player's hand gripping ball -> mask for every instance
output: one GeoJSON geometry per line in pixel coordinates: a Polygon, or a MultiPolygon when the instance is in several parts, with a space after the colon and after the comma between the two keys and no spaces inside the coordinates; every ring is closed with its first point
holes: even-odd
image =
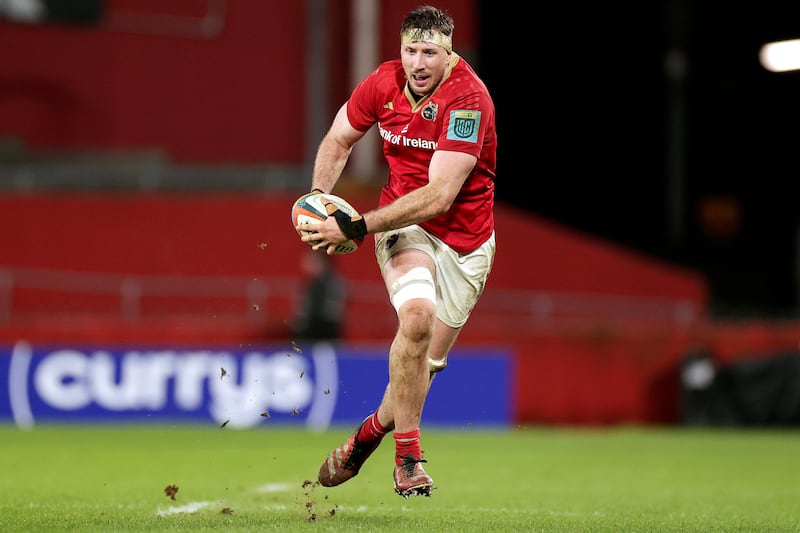
{"type": "MultiPolygon", "coordinates": [[[[305,223],[315,223],[323,221],[337,209],[349,217],[358,217],[359,215],[355,208],[341,197],[328,193],[311,192],[299,197],[294,203],[291,210],[291,216],[293,227],[305,223]],[[331,205],[326,205],[326,201],[331,205]]],[[[338,255],[351,253],[357,250],[359,246],[363,242],[363,238],[352,238],[336,246],[334,253],[338,255]]],[[[298,229],[300,235],[309,233],[298,229]]],[[[312,246],[319,241],[313,241],[308,244],[312,246]]]]}

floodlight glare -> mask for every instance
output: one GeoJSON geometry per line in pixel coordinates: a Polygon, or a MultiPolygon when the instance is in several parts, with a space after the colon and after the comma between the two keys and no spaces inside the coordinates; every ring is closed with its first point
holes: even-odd
{"type": "Polygon", "coordinates": [[[774,72],[785,72],[795,70],[800,70],[800,39],[771,42],[766,44],[761,47],[759,54],[760,64],[767,70],[774,72]]]}

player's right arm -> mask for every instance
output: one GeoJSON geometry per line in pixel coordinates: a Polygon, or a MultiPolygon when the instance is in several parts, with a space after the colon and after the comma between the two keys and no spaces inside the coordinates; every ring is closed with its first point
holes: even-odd
{"type": "Polygon", "coordinates": [[[322,140],[317,151],[312,174],[312,189],[318,189],[327,193],[331,192],[341,175],[355,144],[366,134],[352,127],[347,115],[347,104],[345,103],[338,111],[330,128],[322,140]]]}

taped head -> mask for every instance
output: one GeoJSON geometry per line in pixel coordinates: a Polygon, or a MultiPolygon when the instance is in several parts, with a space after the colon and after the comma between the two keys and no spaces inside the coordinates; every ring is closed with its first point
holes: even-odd
{"type": "Polygon", "coordinates": [[[427,42],[440,46],[448,52],[452,53],[452,39],[454,28],[454,21],[447,13],[432,6],[422,6],[409,13],[402,23],[400,31],[401,44],[406,44],[420,42],[427,42]]]}

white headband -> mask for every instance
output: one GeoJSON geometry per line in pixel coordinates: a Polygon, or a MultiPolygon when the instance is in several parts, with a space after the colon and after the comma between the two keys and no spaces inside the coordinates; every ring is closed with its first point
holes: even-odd
{"type": "Polygon", "coordinates": [[[427,42],[435,44],[445,49],[448,53],[452,53],[452,40],[451,36],[446,35],[437,30],[424,30],[416,28],[413,28],[406,31],[401,34],[401,44],[406,44],[418,42],[427,42]]]}

